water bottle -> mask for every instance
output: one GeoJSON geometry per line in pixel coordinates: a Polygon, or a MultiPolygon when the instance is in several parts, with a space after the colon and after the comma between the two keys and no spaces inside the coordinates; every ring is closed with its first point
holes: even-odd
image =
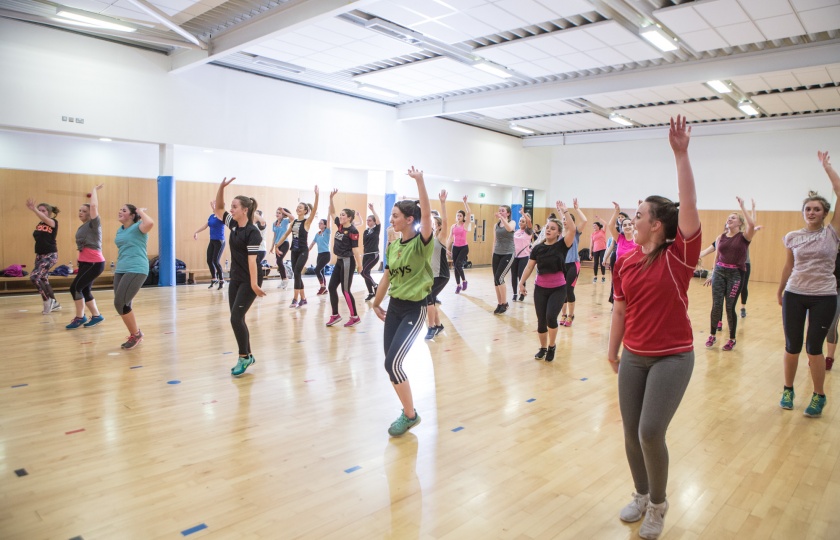
{"type": "Polygon", "coordinates": [[[113,272],[115,268],[115,262],[113,261],[111,261],[110,266],[110,270],[113,272]]]}
{"type": "Polygon", "coordinates": [[[226,272],[229,271],[229,260],[226,259],[225,264],[225,270],[226,272]]]}
{"type": "Polygon", "coordinates": [[[74,273],[73,269],[73,265],[72,260],[70,263],[69,261],[67,265],[69,269],[69,274],[73,274],[74,273]]]}

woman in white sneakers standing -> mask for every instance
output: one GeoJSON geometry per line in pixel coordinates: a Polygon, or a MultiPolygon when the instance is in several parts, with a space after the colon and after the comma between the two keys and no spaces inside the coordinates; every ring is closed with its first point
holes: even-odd
{"type": "Polygon", "coordinates": [[[42,314],[47,315],[53,311],[61,309],[49,281],[49,271],[57,263],[58,257],[56,240],[58,227],[57,215],[60,209],[46,203],[35,204],[34,199],[29,198],[26,204],[28,209],[37,215],[39,222],[34,232],[36,260],[30,275],[30,279],[40,293],[43,303],[43,309],[42,314]]]}
{"type": "Polygon", "coordinates": [[[695,184],[688,153],[690,130],[684,118],[671,119],[669,139],[676,161],[679,204],[658,196],[649,197],[639,205],[634,219],[637,245],[618,259],[613,273],[615,302],[609,339],[608,359],[613,370],[618,373],[619,401],[623,424],[626,453],[635,488],[632,501],[619,513],[622,521],[635,522],[645,517],[638,534],[644,539],[656,539],[662,532],[668,507],[666,496],[669,464],[665,435],[690,381],[694,363],[693,334],[687,309],[688,303],[687,291],[701,247],[700,217],[697,210],[695,184]],[[667,325],[650,325],[651,320],[669,321],[667,325]],[[619,357],[622,342],[625,347],[619,357]]]}
{"type": "MultiPolygon", "coordinates": [[[[826,402],[824,386],[826,363],[822,348],[827,333],[833,321],[837,300],[837,283],[833,273],[840,243],[837,230],[840,225],[840,216],[836,210],[829,224],[824,225],[832,206],[825,198],[811,192],[804,202],[802,209],[805,228],[789,232],[784,239],[787,255],[778,291],[778,301],[781,306],[785,337],[784,372],[784,387],[780,406],[784,409],[792,409],[795,396],[793,386],[804,339],[813,385],[813,393],[804,415],[810,417],[820,417],[826,402]],[[806,317],[808,321],[807,336],[805,332],[806,317]]],[[[840,196],[840,175],[831,167],[828,152],[818,152],[818,157],[830,180],[835,194],[840,196]]]]}

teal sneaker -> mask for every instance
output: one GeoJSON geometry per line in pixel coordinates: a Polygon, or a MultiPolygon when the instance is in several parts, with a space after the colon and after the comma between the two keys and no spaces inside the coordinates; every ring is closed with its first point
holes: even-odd
{"type": "Polygon", "coordinates": [[[811,400],[809,405],[804,412],[804,416],[813,418],[820,417],[826,402],[826,397],[814,393],[811,400]]]}
{"type": "Polygon", "coordinates": [[[793,409],[793,400],[795,396],[793,389],[784,389],[782,398],[780,402],[781,408],[789,410],[793,409]]]}
{"type": "Polygon", "coordinates": [[[402,436],[409,430],[420,423],[421,419],[415,408],[415,418],[410,419],[402,412],[398,419],[392,423],[388,430],[389,435],[396,437],[402,436]]]}
{"type": "Polygon", "coordinates": [[[69,329],[74,329],[78,328],[88,321],[87,317],[84,315],[81,317],[76,317],[64,328],[69,329]]]}
{"type": "Polygon", "coordinates": [[[240,376],[245,372],[247,368],[256,362],[255,358],[250,354],[246,357],[239,357],[236,366],[231,369],[231,374],[234,376],[240,376]]]}
{"type": "Polygon", "coordinates": [[[90,320],[86,323],[83,326],[87,328],[95,326],[104,321],[104,316],[100,315],[94,316],[92,316],[90,320]]]}

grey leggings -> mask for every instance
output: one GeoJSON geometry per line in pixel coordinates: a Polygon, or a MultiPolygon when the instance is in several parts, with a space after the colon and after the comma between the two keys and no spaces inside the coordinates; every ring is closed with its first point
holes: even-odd
{"type": "Polygon", "coordinates": [[[147,274],[133,273],[116,273],[114,276],[114,305],[116,310],[119,315],[126,315],[132,311],[131,302],[143,285],[147,278],[147,274]]]}
{"type": "Polygon", "coordinates": [[[730,339],[734,340],[736,335],[737,321],[735,310],[740,291],[742,275],[738,269],[717,266],[715,269],[712,283],[713,305],[711,312],[711,334],[715,336],[717,329],[717,324],[721,319],[725,304],[725,310],[729,327],[730,339]]]}
{"type": "MultiPolygon", "coordinates": [[[[838,300],[837,305],[835,312],[834,318],[829,328],[826,340],[828,344],[838,344],[838,323],[840,320],[840,296],[838,296],[838,300]]],[[[840,289],[838,289],[838,295],[840,295],[840,289]]]]}
{"type": "Polygon", "coordinates": [[[624,349],[622,353],[618,377],[620,410],[623,422],[626,454],[637,494],[650,494],[652,504],[660,504],[665,501],[668,475],[669,459],[665,438],[667,428],[679,405],[689,383],[694,365],[694,351],[663,357],[645,357],[636,355],[624,349]]]}

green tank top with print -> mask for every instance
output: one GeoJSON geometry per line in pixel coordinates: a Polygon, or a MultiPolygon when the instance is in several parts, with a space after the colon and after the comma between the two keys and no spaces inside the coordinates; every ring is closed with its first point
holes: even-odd
{"type": "Polygon", "coordinates": [[[389,273],[390,287],[389,295],[394,298],[409,301],[420,301],[426,298],[430,292],[434,280],[431,265],[431,258],[434,246],[431,236],[425,244],[419,233],[406,242],[400,240],[390,243],[387,252],[387,269],[389,273]]]}

